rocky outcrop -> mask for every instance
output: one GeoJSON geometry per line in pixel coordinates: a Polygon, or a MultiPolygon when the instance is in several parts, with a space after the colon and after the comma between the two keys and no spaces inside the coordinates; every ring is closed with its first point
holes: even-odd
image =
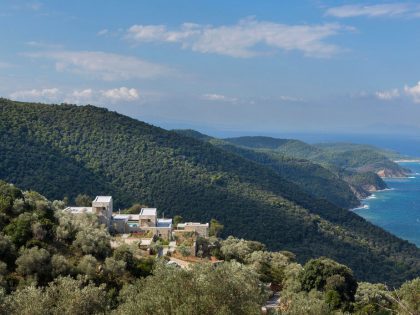
{"type": "Polygon", "coordinates": [[[407,177],[408,173],[407,170],[403,169],[397,169],[399,170],[391,169],[385,169],[387,168],[377,171],[377,173],[378,175],[383,178],[402,178],[407,177]]]}

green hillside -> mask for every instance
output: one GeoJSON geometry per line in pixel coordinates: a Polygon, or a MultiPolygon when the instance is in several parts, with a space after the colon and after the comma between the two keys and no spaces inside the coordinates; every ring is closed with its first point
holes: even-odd
{"type": "Polygon", "coordinates": [[[287,139],[279,139],[267,137],[237,137],[224,139],[233,144],[255,149],[262,151],[275,153],[297,158],[307,159],[320,164],[331,169],[337,168],[346,170],[366,172],[368,171],[378,173],[384,170],[383,174],[387,176],[404,176],[410,171],[403,168],[391,160],[391,156],[395,157],[395,155],[391,155],[390,151],[382,150],[372,146],[367,145],[349,144],[330,144],[310,145],[299,140],[287,139]]]}
{"type": "Polygon", "coordinates": [[[104,109],[91,106],[49,105],[14,102],[0,99],[0,178],[26,189],[35,189],[50,198],[57,199],[66,196],[73,198],[79,193],[98,194],[109,194],[115,196],[117,207],[125,207],[137,202],[157,207],[167,215],[181,214],[186,220],[207,221],[213,217],[225,224],[225,234],[263,241],[271,249],[291,250],[296,253],[299,261],[304,261],[311,257],[328,256],[351,267],[360,280],[383,281],[394,284],[416,276],[420,270],[420,249],[369,223],[355,214],[325,201],[316,199],[307,194],[296,185],[285,180],[270,169],[204,142],[161,129],[104,109]]]}
{"type": "Polygon", "coordinates": [[[387,155],[389,151],[376,148],[372,146],[354,144],[310,145],[299,140],[287,139],[278,139],[266,137],[240,137],[224,139],[230,143],[241,147],[268,154],[273,157],[282,160],[285,156],[289,157],[309,160],[322,166],[330,171],[349,185],[355,195],[359,198],[364,198],[370,195],[374,191],[387,188],[386,184],[380,177],[405,177],[410,171],[393,162],[387,155]]]}
{"type": "MultiPolygon", "coordinates": [[[[318,164],[312,162],[308,160],[288,157],[270,152],[262,152],[235,145],[223,140],[210,137],[193,130],[176,130],[178,133],[211,143],[213,145],[270,168],[279,175],[285,179],[292,182],[305,192],[315,197],[325,199],[340,207],[347,208],[353,208],[359,205],[360,202],[347,183],[332,172],[318,164]]],[[[272,147],[276,147],[276,138],[271,143],[272,147]]],[[[256,142],[257,148],[263,145],[256,142]]],[[[268,140],[267,144],[271,144],[268,140]]]]}
{"type": "Polygon", "coordinates": [[[359,144],[344,142],[331,142],[327,143],[319,143],[312,145],[323,150],[326,150],[334,152],[341,152],[367,150],[376,152],[387,157],[387,158],[392,160],[409,159],[410,157],[402,154],[396,151],[389,149],[383,149],[372,145],[366,144],[359,144]]]}

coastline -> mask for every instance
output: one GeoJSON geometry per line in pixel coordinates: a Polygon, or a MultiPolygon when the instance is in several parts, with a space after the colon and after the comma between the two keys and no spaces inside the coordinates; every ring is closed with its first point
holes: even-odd
{"type": "Polygon", "coordinates": [[[395,160],[392,162],[399,163],[420,163],[420,159],[403,159],[399,160],[395,160]]]}
{"type": "Polygon", "coordinates": [[[389,191],[395,190],[395,188],[384,188],[386,189],[382,189],[370,192],[371,194],[365,198],[359,199],[361,204],[356,207],[347,209],[350,211],[353,211],[369,209],[369,208],[370,207],[362,202],[368,200],[372,199],[376,199],[375,193],[377,193],[389,191]]]}
{"type": "Polygon", "coordinates": [[[384,180],[389,180],[388,184],[390,188],[373,193],[371,196],[361,200],[361,205],[352,210],[360,216],[374,224],[380,226],[393,234],[414,244],[420,248],[420,240],[418,232],[420,227],[419,207],[420,203],[420,172],[420,160],[414,159],[408,162],[404,166],[411,168],[411,172],[404,178],[384,178],[384,180]]]}

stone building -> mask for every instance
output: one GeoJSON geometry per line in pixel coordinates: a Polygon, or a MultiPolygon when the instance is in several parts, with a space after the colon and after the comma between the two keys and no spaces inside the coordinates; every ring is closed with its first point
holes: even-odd
{"type": "Polygon", "coordinates": [[[188,222],[184,223],[179,223],[176,228],[175,232],[183,232],[181,231],[190,232],[194,232],[200,236],[204,237],[208,237],[209,229],[209,223],[201,224],[203,223],[193,222],[188,222]]]}
{"type": "Polygon", "coordinates": [[[77,207],[69,206],[63,210],[73,214],[92,213],[97,215],[100,223],[105,225],[110,230],[112,220],[113,208],[113,200],[111,196],[97,196],[92,202],[92,207],[77,207]]]}
{"type": "Polygon", "coordinates": [[[92,202],[92,207],[67,207],[65,211],[75,214],[88,213],[92,213],[97,215],[100,223],[105,225],[109,231],[119,234],[135,233],[147,235],[149,237],[157,236],[165,240],[172,240],[172,236],[173,232],[193,232],[203,237],[208,237],[209,225],[208,223],[204,224],[193,222],[179,223],[176,231],[173,230],[172,219],[170,218],[158,218],[156,208],[142,208],[139,214],[113,214],[113,200],[111,196],[97,196],[92,202]]]}

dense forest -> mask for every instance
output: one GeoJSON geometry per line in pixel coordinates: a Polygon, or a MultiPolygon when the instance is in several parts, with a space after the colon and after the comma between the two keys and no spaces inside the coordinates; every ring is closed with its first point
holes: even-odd
{"type": "Polygon", "coordinates": [[[167,216],[179,214],[186,220],[208,221],[213,217],[225,225],[224,234],[264,242],[270,250],[289,250],[295,252],[298,262],[321,256],[329,257],[352,268],[357,278],[366,281],[381,281],[391,285],[399,285],[404,281],[418,276],[420,269],[420,250],[415,246],[394,236],[351,212],[322,199],[316,198],[270,168],[202,141],[161,129],[104,109],[91,106],[50,105],[16,102],[0,99],[0,178],[26,189],[34,189],[51,199],[62,199],[66,197],[71,201],[80,193],[94,195],[112,195],[116,203],[116,209],[130,206],[135,202],[156,207],[167,216]]]}
{"type": "Polygon", "coordinates": [[[276,306],[268,309],[268,314],[336,314],[416,314],[420,309],[418,295],[420,288],[420,278],[405,282],[398,288],[392,288],[380,283],[359,282],[350,268],[326,257],[309,260],[304,266],[298,263],[293,253],[288,251],[269,252],[263,243],[230,237],[223,239],[215,237],[197,239],[200,262],[185,270],[167,263],[169,257],[155,257],[142,252],[134,245],[111,246],[110,242],[113,238],[93,214],[73,215],[62,210],[65,205],[64,201],[50,201],[35,191],[22,191],[13,185],[0,181],[0,315],[116,314],[220,314],[261,314],[261,309],[273,292],[276,306]],[[210,257],[217,257],[220,261],[213,266],[210,262],[210,257]]]}
{"type": "MultiPolygon", "coordinates": [[[[382,177],[406,177],[410,170],[403,168],[392,160],[397,159],[402,159],[407,157],[390,150],[377,148],[373,146],[361,144],[343,143],[327,143],[311,145],[298,140],[290,139],[281,139],[259,136],[261,137],[241,137],[224,139],[224,141],[239,147],[252,150],[255,152],[268,155],[273,159],[281,160],[286,158],[303,159],[310,161],[328,170],[341,180],[345,182],[353,195],[360,199],[368,197],[374,191],[388,188],[382,177]]],[[[344,207],[351,208],[350,204],[344,207]]],[[[343,206],[343,204],[339,204],[335,201],[336,204],[343,206]]]]}
{"type": "Polygon", "coordinates": [[[397,160],[408,159],[412,159],[414,158],[390,149],[379,148],[375,146],[367,144],[361,144],[345,142],[330,142],[326,143],[317,143],[312,146],[325,150],[339,153],[351,151],[366,151],[366,150],[377,153],[384,156],[393,161],[397,160]]]}
{"type": "Polygon", "coordinates": [[[244,147],[252,148],[259,151],[306,159],[320,164],[328,168],[333,170],[337,168],[349,171],[364,172],[370,171],[376,173],[385,169],[390,176],[404,176],[408,171],[390,159],[404,158],[405,157],[396,152],[384,149],[380,149],[373,146],[347,143],[336,143],[311,145],[299,140],[289,139],[279,139],[259,136],[261,137],[248,137],[228,138],[224,140],[230,143],[244,147]]]}
{"type": "MultiPolygon", "coordinates": [[[[325,199],[340,207],[347,208],[354,208],[360,204],[358,197],[353,191],[350,185],[328,169],[320,165],[305,159],[289,157],[284,155],[276,154],[254,150],[243,146],[235,145],[221,139],[218,139],[205,135],[193,130],[174,130],[178,133],[204,141],[224,150],[235,154],[269,168],[285,179],[299,186],[299,188],[316,198],[325,199]]],[[[260,145],[265,145],[263,141],[260,145]]]]}

